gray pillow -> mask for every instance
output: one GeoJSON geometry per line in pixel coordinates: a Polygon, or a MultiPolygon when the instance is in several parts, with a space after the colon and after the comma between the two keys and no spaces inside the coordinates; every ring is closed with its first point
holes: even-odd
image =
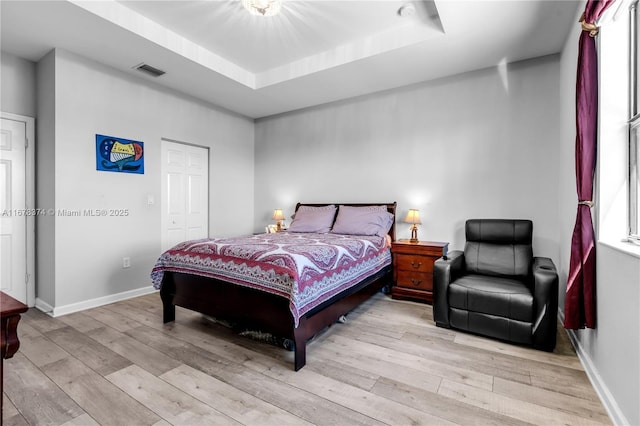
{"type": "Polygon", "coordinates": [[[310,206],[300,206],[296,212],[293,220],[288,229],[289,232],[310,233],[328,233],[331,229],[337,207],[334,204],[320,207],[310,206]]]}
{"type": "Polygon", "coordinates": [[[340,205],[337,217],[331,232],[335,233],[353,235],[377,235],[383,238],[387,235],[394,221],[394,215],[388,212],[385,206],[348,206],[340,205]]]}

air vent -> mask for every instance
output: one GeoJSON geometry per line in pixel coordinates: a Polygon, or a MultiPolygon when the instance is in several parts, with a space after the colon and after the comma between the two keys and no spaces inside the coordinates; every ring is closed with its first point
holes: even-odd
{"type": "Polygon", "coordinates": [[[138,70],[154,77],[158,77],[163,75],[166,72],[156,68],[144,63],[140,64],[135,66],[134,68],[138,70]]]}

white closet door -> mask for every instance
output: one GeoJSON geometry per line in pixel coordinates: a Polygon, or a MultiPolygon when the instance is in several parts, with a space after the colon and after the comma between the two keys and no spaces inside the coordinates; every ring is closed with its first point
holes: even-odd
{"type": "Polygon", "coordinates": [[[208,209],[209,201],[208,180],[209,149],[206,148],[164,140],[162,140],[162,174],[163,178],[162,193],[162,239],[163,251],[182,241],[208,237],[208,209]]]}
{"type": "Polygon", "coordinates": [[[27,303],[27,220],[26,185],[26,150],[27,142],[25,122],[2,118],[0,136],[0,290],[23,303],[27,303]]]}

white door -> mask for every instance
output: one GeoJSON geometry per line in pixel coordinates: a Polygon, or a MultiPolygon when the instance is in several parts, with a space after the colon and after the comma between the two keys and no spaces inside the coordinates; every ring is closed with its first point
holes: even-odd
{"type": "Polygon", "coordinates": [[[2,113],[0,131],[0,290],[27,305],[33,306],[35,297],[35,287],[33,269],[34,234],[35,210],[33,205],[34,193],[33,187],[35,179],[33,172],[33,146],[34,120],[31,118],[2,113]],[[32,146],[28,148],[30,139],[32,146]]]}
{"type": "Polygon", "coordinates": [[[166,140],[163,139],[161,156],[162,166],[162,200],[161,204],[162,212],[162,249],[165,250],[182,241],[208,237],[209,198],[208,181],[209,149],[205,148],[166,140]]]}

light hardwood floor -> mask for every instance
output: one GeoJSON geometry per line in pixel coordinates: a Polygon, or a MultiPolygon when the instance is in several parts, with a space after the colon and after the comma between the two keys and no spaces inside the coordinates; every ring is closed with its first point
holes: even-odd
{"type": "Polygon", "coordinates": [[[5,364],[3,425],[43,424],[52,425],[160,425],[231,424],[259,425],[316,424],[320,425],[507,424],[611,424],[564,332],[560,327],[556,352],[547,353],[435,327],[430,305],[394,300],[380,293],[348,315],[347,324],[336,324],[316,338],[307,348],[307,366],[294,373],[292,352],[238,335],[194,312],[178,308],[175,323],[163,325],[159,294],[153,294],[53,319],[33,308],[24,315],[18,327],[21,344],[19,352],[5,364]]]}

